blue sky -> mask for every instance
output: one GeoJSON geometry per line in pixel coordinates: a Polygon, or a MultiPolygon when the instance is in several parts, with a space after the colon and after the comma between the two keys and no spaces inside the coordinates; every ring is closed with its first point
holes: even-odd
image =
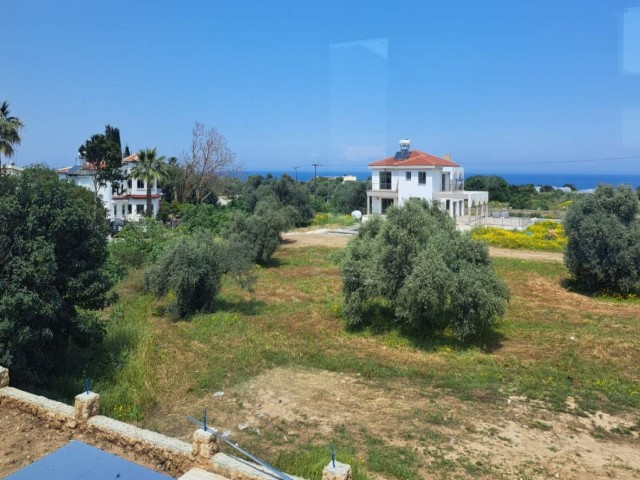
{"type": "Polygon", "coordinates": [[[197,120],[220,129],[247,170],[310,168],[317,161],[328,169],[349,171],[396,150],[399,138],[411,138],[412,147],[438,155],[449,153],[469,170],[493,172],[607,172],[640,175],[640,5],[616,0],[511,1],[319,1],[107,1],[20,1],[2,5],[4,49],[0,71],[0,100],[8,100],[13,114],[24,120],[23,142],[14,158],[19,166],[41,161],[54,166],[73,164],[78,146],[93,133],[102,132],[107,123],[118,127],[132,150],[156,146],[163,155],[176,155],[189,148],[191,126],[197,120]]]}

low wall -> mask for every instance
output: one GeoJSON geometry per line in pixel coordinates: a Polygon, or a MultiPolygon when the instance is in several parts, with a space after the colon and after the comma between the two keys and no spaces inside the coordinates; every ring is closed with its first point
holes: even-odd
{"type": "MultiPolygon", "coordinates": [[[[18,409],[44,421],[51,428],[80,431],[97,440],[101,440],[152,459],[166,471],[182,473],[192,470],[190,478],[188,472],[185,478],[219,479],[218,474],[233,480],[273,480],[275,477],[256,464],[219,452],[219,445],[216,437],[209,432],[199,429],[194,432],[193,442],[189,443],[97,414],[99,407],[99,394],[87,391],[76,396],[74,407],[69,405],[23,391],[9,386],[9,370],[0,366],[0,409],[18,409]],[[199,470],[193,467],[201,467],[206,470],[199,470]],[[207,470],[216,473],[207,475],[207,470]]],[[[351,480],[351,470],[349,466],[335,462],[339,469],[329,463],[323,472],[323,480],[351,480]]],[[[290,477],[296,480],[304,480],[299,477],[290,477]]]]}

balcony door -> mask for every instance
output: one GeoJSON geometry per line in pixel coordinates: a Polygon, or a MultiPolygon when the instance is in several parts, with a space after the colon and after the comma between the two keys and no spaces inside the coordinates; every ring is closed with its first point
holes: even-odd
{"type": "Polygon", "coordinates": [[[392,178],[392,173],[390,172],[379,172],[379,179],[380,189],[383,190],[391,190],[392,178]]]}

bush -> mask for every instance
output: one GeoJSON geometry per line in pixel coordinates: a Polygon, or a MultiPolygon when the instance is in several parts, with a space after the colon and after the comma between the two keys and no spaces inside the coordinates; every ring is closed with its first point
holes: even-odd
{"type": "Polygon", "coordinates": [[[393,316],[393,321],[401,327],[423,332],[448,327],[461,339],[492,325],[496,319],[504,314],[509,294],[507,288],[494,272],[490,263],[486,245],[458,232],[451,218],[436,206],[431,206],[424,201],[410,200],[402,207],[389,209],[386,221],[375,219],[364,224],[355,239],[350,242],[342,264],[344,300],[344,313],[349,326],[364,326],[376,318],[393,316]]]}
{"type": "Polygon", "coordinates": [[[565,230],[569,241],[565,254],[565,262],[579,287],[588,291],[627,294],[640,291],[640,222],[638,218],[640,203],[632,188],[625,186],[615,188],[610,185],[599,185],[594,193],[579,197],[569,208],[565,222],[565,230]]]}
{"type": "Polygon", "coordinates": [[[259,202],[253,215],[249,216],[237,213],[231,218],[227,234],[230,241],[246,245],[254,261],[263,264],[268,264],[282,240],[280,234],[291,226],[293,222],[292,218],[296,216],[296,211],[291,207],[283,207],[273,198],[259,202]]]}
{"type": "Polygon", "coordinates": [[[145,218],[137,222],[128,222],[121,231],[118,237],[114,238],[109,247],[110,253],[113,257],[115,261],[127,267],[132,267],[137,268],[145,264],[155,261],[167,247],[169,243],[175,236],[174,232],[167,228],[160,222],[154,219],[149,218],[145,218]]]}
{"type": "Polygon", "coordinates": [[[216,206],[209,204],[182,204],[179,209],[180,224],[178,228],[179,230],[191,233],[198,231],[210,231],[216,234],[220,234],[227,227],[232,210],[227,207],[216,206]]]}
{"type": "Polygon", "coordinates": [[[215,241],[211,236],[203,234],[193,238],[185,239],[172,245],[144,275],[144,288],[159,298],[171,293],[172,300],[167,308],[172,318],[183,318],[198,311],[212,309],[216,297],[220,290],[223,273],[230,273],[245,279],[243,286],[250,286],[249,276],[243,276],[251,266],[251,260],[247,254],[245,246],[215,241]]]}
{"type": "Polygon", "coordinates": [[[0,176],[0,314],[0,364],[12,368],[23,382],[42,383],[61,362],[67,349],[72,345],[84,347],[100,341],[104,334],[103,325],[90,310],[104,307],[112,284],[103,269],[107,256],[107,233],[103,222],[96,219],[94,197],[85,189],[59,180],[55,172],[41,167],[27,168],[19,177],[0,176]]]}

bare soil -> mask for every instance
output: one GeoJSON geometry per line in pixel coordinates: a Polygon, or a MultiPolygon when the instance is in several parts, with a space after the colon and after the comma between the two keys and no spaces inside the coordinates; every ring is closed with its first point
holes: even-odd
{"type": "Polygon", "coordinates": [[[0,411],[0,478],[3,478],[15,472],[65,445],[73,439],[78,440],[153,470],[173,475],[177,472],[167,472],[164,467],[146,456],[110,443],[92,438],[85,435],[81,431],[71,429],[61,430],[50,428],[40,420],[32,415],[19,410],[3,407],[0,411]]]}

